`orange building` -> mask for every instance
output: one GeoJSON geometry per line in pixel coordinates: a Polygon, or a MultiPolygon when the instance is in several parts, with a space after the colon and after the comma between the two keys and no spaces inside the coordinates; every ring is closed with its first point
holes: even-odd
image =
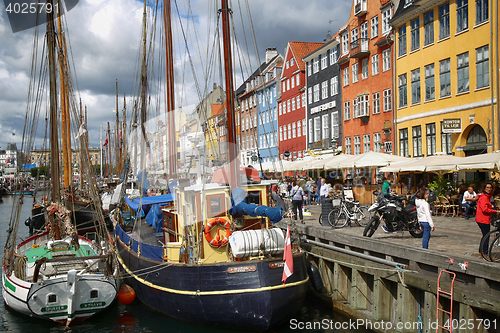
{"type": "Polygon", "coordinates": [[[342,87],[343,139],[344,151],[349,154],[361,154],[369,151],[393,153],[393,99],[392,74],[393,32],[389,22],[394,12],[392,1],[382,0],[378,1],[354,0],[348,22],[339,31],[341,45],[339,62],[342,87]]]}

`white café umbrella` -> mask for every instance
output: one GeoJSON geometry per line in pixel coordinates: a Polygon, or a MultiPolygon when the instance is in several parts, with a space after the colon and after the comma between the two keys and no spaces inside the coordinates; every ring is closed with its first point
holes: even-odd
{"type": "Polygon", "coordinates": [[[326,159],[320,165],[319,164],[317,169],[322,169],[329,170],[338,169],[337,167],[340,162],[345,160],[351,158],[353,155],[341,153],[330,158],[326,159]],[[321,168],[318,167],[321,166],[321,168]]]}
{"type": "Polygon", "coordinates": [[[458,170],[489,170],[498,171],[500,168],[500,152],[495,152],[493,153],[481,154],[462,158],[460,162],[456,164],[458,170]]]}
{"type": "Polygon", "coordinates": [[[285,166],[284,167],[284,171],[302,171],[304,166],[307,165],[308,162],[314,159],[314,157],[310,156],[306,156],[304,159],[298,160],[291,162],[290,162],[285,166]]]}
{"type": "Polygon", "coordinates": [[[358,168],[377,167],[381,167],[386,166],[392,163],[400,161],[409,160],[408,158],[396,155],[392,155],[383,153],[373,152],[371,151],[366,153],[358,155],[354,155],[348,159],[343,160],[338,162],[337,168],[341,169],[358,168]]]}
{"type": "Polygon", "coordinates": [[[447,155],[436,155],[420,158],[411,159],[408,161],[400,162],[391,164],[390,166],[384,167],[379,170],[382,172],[432,172],[437,173],[441,178],[443,174],[457,170],[457,163],[463,158],[447,155]]]}

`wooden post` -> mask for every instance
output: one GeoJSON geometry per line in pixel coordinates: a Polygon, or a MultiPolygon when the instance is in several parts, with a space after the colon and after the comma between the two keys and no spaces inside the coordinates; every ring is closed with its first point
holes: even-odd
{"type": "Polygon", "coordinates": [[[332,298],[338,301],[347,301],[349,300],[348,296],[351,283],[349,279],[349,268],[341,265],[335,262],[334,267],[334,277],[333,286],[334,286],[332,298]]]}
{"type": "Polygon", "coordinates": [[[352,283],[349,296],[353,309],[359,310],[359,309],[363,310],[368,309],[370,304],[372,301],[372,293],[370,289],[368,284],[368,280],[366,274],[356,269],[352,269],[352,283]]]}
{"type": "Polygon", "coordinates": [[[415,316],[417,300],[410,288],[405,287],[400,283],[398,283],[397,290],[397,306],[395,322],[401,329],[397,329],[396,331],[401,332],[416,332],[414,324],[417,322],[416,314],[415,316]]]}
{"type": "Polygon", "coordinates": [[[391,306],[393,302],[393,297],[391,293],[391,281],[384,279],[379,276],[375,275],[374,277],[373,300],[373,318],[378,321],[382,320],[387,321],[391,321],[391,306]]]}

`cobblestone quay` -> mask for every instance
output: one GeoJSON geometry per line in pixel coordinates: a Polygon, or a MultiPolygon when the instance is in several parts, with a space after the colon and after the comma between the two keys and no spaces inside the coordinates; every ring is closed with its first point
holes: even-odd
{"type": "MultiPolygon", "coordinates": [[[[454,327],[453,332],[500,332],[500,263],[492,263],[477,256],[482,233],[473,218],[468,220],[458,217],[433,216],[435,231],[431,233],[429,249],[422,249],[422,239],[413,238],[408,232],[387,235],[380,227],[371,238],[363,237],[363,228],[356,225],[339,229],[321,225],[318,221],[322,206],[314,205],[308,207],[313,215],[304,217],[305,224],[296,223],[296,229],[302,239],[301,243],[311,261],[319,270],[324,287],[318,292],[310,288],[312,294],[333,306],[334,310],[365,323],[368,328],[378,332],[418,332],[421,326],[423,332],[436,332],[437,325],[454,327]],[[454,272],[452,316],[441,312],[437,321],[437,299],[438,276],[444,270],[440,280],[441,291],[450,292],[453,275],[445,272],[454,272]],[[395,268],[396,262],[405,269],[395,268]]],[[[450,297],[439,292],[439,307],[450,312],[450,297]]],[[[285,228],[290,219],[284,219],[279,226],[285,228]]]]}

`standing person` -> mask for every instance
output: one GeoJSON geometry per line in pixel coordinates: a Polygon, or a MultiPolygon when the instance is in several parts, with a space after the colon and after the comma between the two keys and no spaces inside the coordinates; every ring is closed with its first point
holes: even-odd
{"type": "Polygon", "coordinates": [[[307,196],[307,205],[311,205],[311,197],[313,193],[313,186],[314,182],[311,177],[309,177],[305,185],[305,192],[307,196]]]}
{"type": "Polygon", "coordinates": [[[383,184],[382,190],[384,197],[389,197],[392,193],[391,184],[394,178],[395,177],[391,174],[389,174],[385,180],[383,184]]]}
{"type": "Polygon", "coordinates": [[[282,180],[280,184],[280,194],[282,198],[286,198],[287,196],[287,186],[284,180],[282,180]]]}
{"type": "MultiPolygon", "coordinates": [[[[497,210],[492,209],[492,206],[490,200],[492,196],[493,187],[492,182],[488,181],[482,184],[481,192],[478,196],[477,205],[476,216],[475,220],[477,223],[483,235],[481,240],[481,242],[490,231],[491,215],[493,213],[497,213],[497,210]]],[[[484,241],[483,245],[482,254],[486,257],[488,256],[489,246],[489,235],[484,241]]],[[[481,256],[481,248],[479,248],[479,252],[481,256]]]]}
{"type": "Polygon", "coordinates": [[[316,192],[317,202],[318,206],[321,202],[320,197],[321,199],[320,194],[322,183],[322,177],[319,177],[317,183],[316,192]]]}
{"type": "Polygon", "coordinates": [[[465,220],[469,219],[468,213],[469,213],[470,208],[474,208],[478,199],[477,195],[474,191],[472,186],[469,186],[467,191],[463,193],[462,207],[465,207],[465,220]]]}
{"type": "Polygon", "coordinates": [[[329,187],[326,183],[326,181],[323,177],[321,180],[320,196],[321,204],[323,201],[323,199],[328,197],[330,188],[329,187]]]}
{"type": "Polygon", "coordinates": [[[304,192],[300,186],[299,187],[295,181],[293,183],[292,191],[291,189],[292,204],[295,222],[297,219],[297,215],[299,215],[300,219],[300,223],[304,224],[303,217],[302,208],[303,198],[304,192]]]}
{"type": "Polygon", "coordinates": [[[425,200],[429,198],[429,192],[426,188],[421,188],[416,195],[415,204],[417,208],[417,215],[418,221],[420,225],[420,229],[423,230],[422,248],[427,249],[431,235],[431,231],[435,230],[433,221],[431,216],[430,207],[429,203],[425,200]]]}

